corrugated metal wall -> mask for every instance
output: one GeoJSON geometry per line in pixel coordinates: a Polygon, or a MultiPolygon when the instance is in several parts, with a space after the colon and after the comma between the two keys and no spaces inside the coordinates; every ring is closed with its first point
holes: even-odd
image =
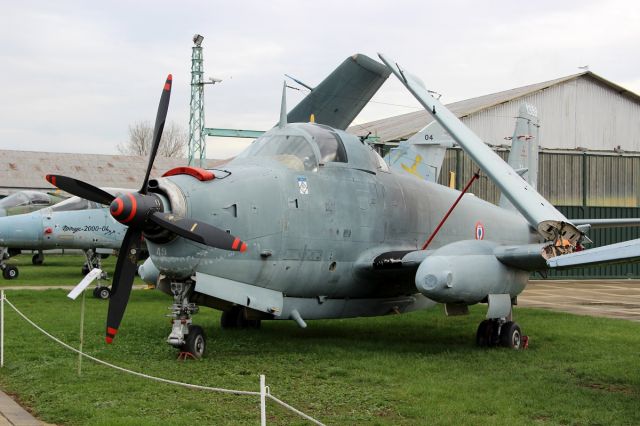
{"type": "MultiPolygon", "coordinates": [[[[539,162],[538,189],[541,194],[555,205],[568,218],[587,218],[591,219],[610,218],[640,218],[640,156],[599,155],[588,153],[559,153],[541,152],[539,162]]],[[[620,264],[600,267],[585,268],[551,273],[549,278],[604,278],[640,278],[640,264],[620,264]]],[[[456,172],[456,188],[461,189],[477,169],[475,165],[461,149],[449,149],[446,154],[439,181],[442,185],[448,185],[449,171],[456,172]]],[[[631,239],[640,238],[640,227],[592,229],[588,235],[594,242],[594,246],[600,246],[631,239]]],[[[498,203],[500,192],[496,186],[485,177],[474,183],[469,191],[479,197],[493,203],[498,203]]],[[[497,153],[505,160],[508,156],[508,151],[501,150],[497,153]]]]}
{"type": "Polygon", "coordinates": [[[462,121],[487,143],[494,145],[511,144],[504,138],[512,135],[514,119],[520,106],[524,101],[537,107],[540,123],[540,147],[547,149],[563,149],[572,150],[583,148],[592,151],[613,151],[618,145],[625,151],[640,152],[640,105],[637,101],[617,92],[594,78],[587,75],[561,83],[514,100],[490,107],[468,116],[462,117],[462,121]]]}
{"type": "MultiPolygon", "coordinates": [[[[640,156],[605,155],[589,153],[565,153],[541,152],[539,157],[538,190],[545,198],[555,205],[620,207],[640,207],[640,156]]],[[[456,148],[447,151],[438,183],[448,186],[450,170],[456,173],[456,188],[461,189],[470,178],[477,167],[467,154],[460,149],[456,148]]],[[[496,186],[485,177],[472,185],[471,190],[475,195],[492,203],[498,203],[500,193],[496,186]]],[[[496,152],[506,161],[508,155],[508,150],[501,149],[496,152]]]]}

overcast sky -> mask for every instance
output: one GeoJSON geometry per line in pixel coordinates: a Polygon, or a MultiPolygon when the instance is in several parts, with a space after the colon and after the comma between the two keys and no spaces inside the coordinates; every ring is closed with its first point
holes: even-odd
{"type": "MultiPolygon", "coordinates": [[[[205,87],[207,127],[268,130],[277,120],[284,72],[314,86],[350,54],[363,53],[373,57],[380,51],[389,55],[411,72],[421,77],[429,88],[443,94],[446,103],[577,73],[579,66],[588,65],[591,71],[640,94],[640,2],[627,0],[589,1],[435,1],[233,1],[115,1],[95,2],[58,0],[54,1],[3,2],[0,18],[0,149],[114,154],[117,144],[127,140],[129,123],[142,120],[153,121],[166,73],[173,73],[174,83],[168,119],[188,127],[189,114],[191,38],[195,32],[203,35],[205,75],[224,79],[223,83],[205,87]]],[[[360,123],[417,110],[419,105],[392,76],[355,122],[360,123]]],[[[208,158],[226,158],[242,148],[243,142],[209,138],[208,158]]],[[[289,91],[289,109],[303,97],[301,92],[289,91]]]]}

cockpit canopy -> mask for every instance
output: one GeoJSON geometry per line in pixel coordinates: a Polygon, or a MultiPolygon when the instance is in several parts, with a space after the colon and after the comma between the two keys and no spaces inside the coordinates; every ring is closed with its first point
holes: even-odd
{"type": "Polygon", "coordinates": [[[364,145],[354,136],[321,124],[311,123],[292,123],[281,129],[273,129],[257,139],[244,151],[236,159],[265,158],[277,161],[291,169],[299,171],[317,171],[318,167],[330,164],[343,164],[343,166],[374,171],[379,170],[384,161],[377,159],[378,155],[368,146],[364,145]]]}
{"type": "Polygon", "coordinates": [[[21,191],[10,195],[0,200],[0,208],[5,209],[16,207],[32,205],[40,205],[45,206],[51,204],[52,201],[50,196],[46,193],[35,191],[21,191]]]}

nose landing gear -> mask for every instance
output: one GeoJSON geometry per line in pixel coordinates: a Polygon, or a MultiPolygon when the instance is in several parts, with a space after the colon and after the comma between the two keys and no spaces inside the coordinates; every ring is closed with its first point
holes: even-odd
{"type": "Polygon", "coordinates": [[[174,303],[170,308],[172,313],[168,316],[172,318],[172,330],[166,342],[181,351],[179,358],[192,357],[196,359],[202,358],[206,349],[206,338],[202,327],[197,325],[193,325],[191,317],[199,311],[198,306],[194,303],[190,303],[188,299],[193,287],[193,282],[171,282],[170,289],[174,299],[174,303]]]}
{"type": "Polygon", "coordinates": [[[523,336],[519,325],[515,322],[502,319],[487,319],[481,322],[477,330],[476,337],[476,344],[481,347],[489,347],[500,346],[513,349],[525,349],[528,345],[528,336],[523,336]]]}

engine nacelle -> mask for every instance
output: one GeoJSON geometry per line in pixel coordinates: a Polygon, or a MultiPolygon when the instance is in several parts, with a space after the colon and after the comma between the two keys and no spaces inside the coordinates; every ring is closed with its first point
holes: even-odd
{"type": "Polygon", "coordinates": [[[436,250],[422,261],[416,274],[415,281],[417,289],[428,298],[441,303],[457,303],[472,304],[481,302],[490,294],[509,294],[513,297],[517,296],[525,287],[529,276],[529,272],[506,266],[496,259],[494,252],[497,244],[492,242],[479,240],[470,240],[451,243],[436,250]]]}

